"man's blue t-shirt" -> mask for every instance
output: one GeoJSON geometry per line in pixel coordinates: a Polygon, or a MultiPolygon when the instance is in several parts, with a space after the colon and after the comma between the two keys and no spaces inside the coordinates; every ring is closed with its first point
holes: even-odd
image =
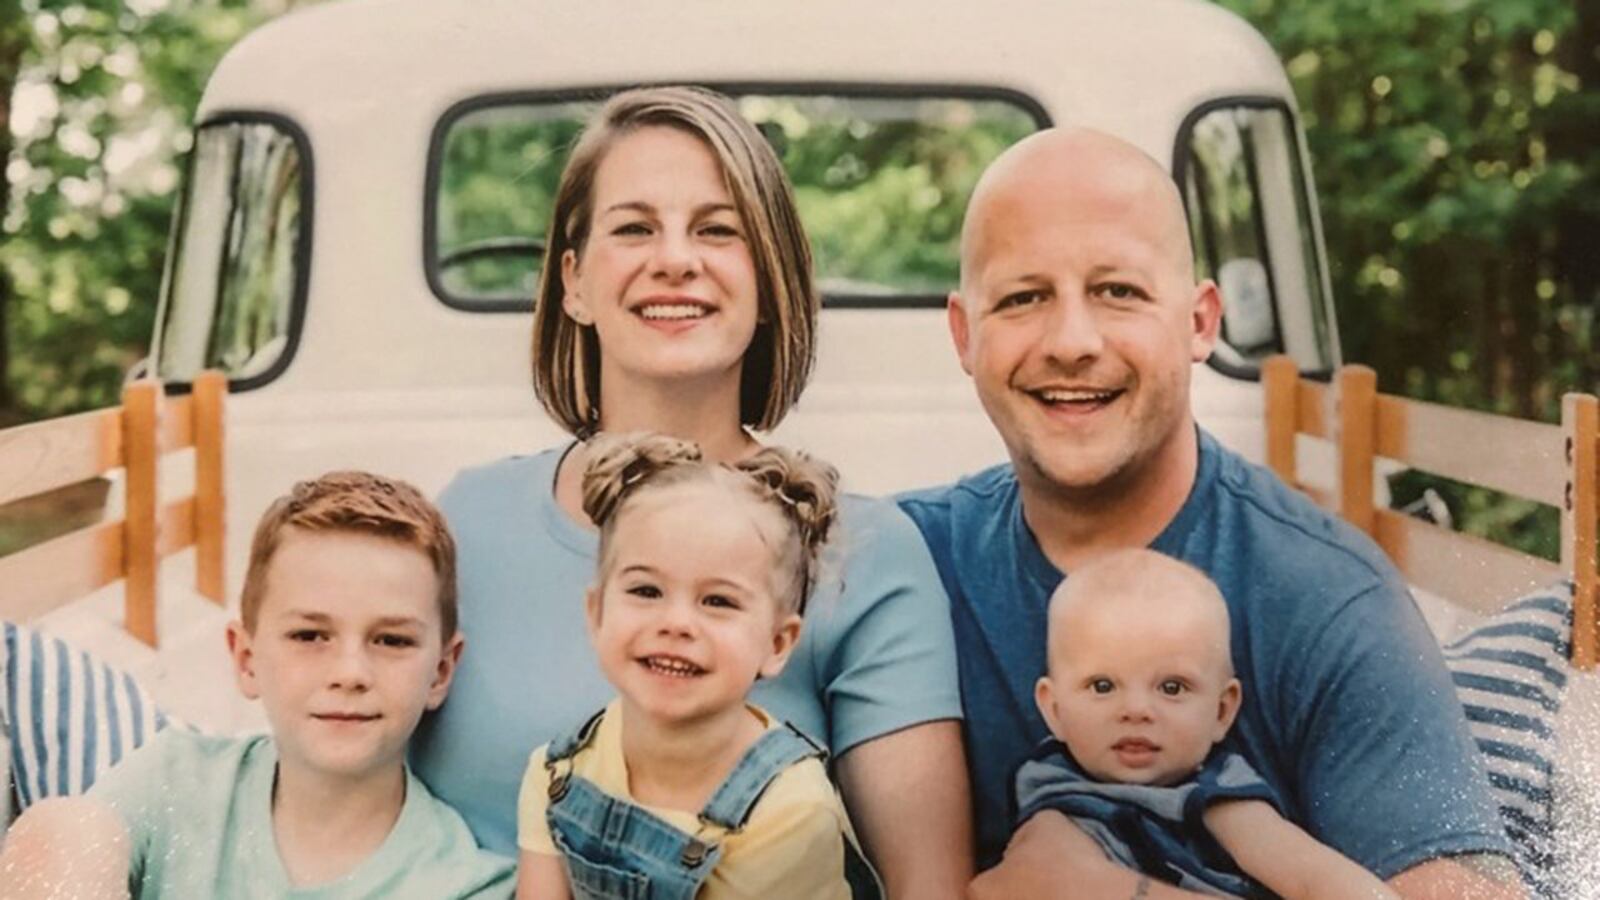
{"type": "MultiPolygon", "coordinates": [[[[1437,645],[1392,565],[1369,539],[1283,484],[1274,475],[1228,451],[1202,430],[1197,480],[1186,502],[1150,548],[1189,562],[1215,580],[1229,604],[1233,659],[1245,692],[1242,709],[1223,746],[1245,758],[1282,798],[1288,818],[1383,879],[1440,855],[1509,851],[1484,773],[1437,645]]],[[[950,596],[977,822],[978,864],[983,869],[996,864],[1010,834],[1009,787],[1017,768],[1049,732],[1033,701],[1035,680],[1046,670],[1046,602],[1062,578],[1025,524],[1018,484],[1010,466],[999,466],[948,486],[904,495],[899,502],[924,533],[950,596]]]]}

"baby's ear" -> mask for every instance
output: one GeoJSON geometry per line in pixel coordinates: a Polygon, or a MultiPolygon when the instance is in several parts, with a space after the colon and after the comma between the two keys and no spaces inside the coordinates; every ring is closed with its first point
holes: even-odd
{"type": "Polygon", "coordinates": [[[1213,739],[1213,743],[1221,741],[1232,726],[1238,714],[1242,701],[1242,687],[1240,681],[1236,678],[1230,678],[1228,682],[1224,687],[1218,701],[1218,715],[1217,726],[1213,739]]]}
{"type": "Polygon", "coordinates": [[[1053,683],[1048,675],[1039,678],[1035,685],[1034,699],[1037,707],[1052,734],[1059,739],[1063,733],[1057,718],[1053,683]]]}

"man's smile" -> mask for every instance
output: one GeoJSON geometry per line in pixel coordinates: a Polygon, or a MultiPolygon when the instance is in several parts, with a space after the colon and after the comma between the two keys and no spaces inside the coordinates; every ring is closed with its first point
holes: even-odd
{"type": "Polygon", "coordinates": [[[1087,415],[1106,409],[1127,394],[1127,389],[1122,387],[1084,386],[1049,386],[1045,387],[1024,388],[1024,392],[1053,415],[1087,415]]]}

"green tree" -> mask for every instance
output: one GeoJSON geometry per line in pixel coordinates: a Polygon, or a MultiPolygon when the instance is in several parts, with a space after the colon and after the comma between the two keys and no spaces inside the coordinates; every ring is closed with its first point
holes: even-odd
{"type": "Polygon", "coordinates": [[[1266,0],[1222,0],[1261,28],[1283,57],[1294,84],[1311,146],[1347,357],[1374,365],[1386,388],[1428,399],[1533,417],[1554,417],[1562,390],[1595,390],[1600,361],[1594,352],[1600,247],[1600,61],[1595,54],[1600,5],[1562,0],[1401,0],[1377,5],[1361,0],[1335,0],[1314,4],[1266,0]]]}
{"type": "MultiPolygon", "coordinates": [[[[1549,420],[1557,419],[1562,392],[1600,390],[1600,251],[1600,3],[1559,0],[1332,0],[1311,4],[1272,0],[1219,0],[1260,28],[1282,56],[1293,82],[1310,142],[1346,358],[1374,366],[1384,389],[1453,405],[1549,420]]],[[[1443,488],[1463,528],[1548,555],[1557,547],[1555,510],[1411,474],[1397,489],[1397,500],[1428,485],[1443,488]]]]}
{"type": "MultiPolygon", "coordinates": [[[[26,27],[19,0],[0,0],[0,126],[11,120],[11,95],[26,39],[26,27]]],[[[4,268],[0,265],[0,427],[6,425],[11,417],[7,413],[15,407],[8,377],[10,353],[8,340],[11,299],[10,280],[4,268]]],[[[0,160],[9,160],[14,144],[9,127],[0,127],[0,160]]],[[[9,178],[0,173],[0,214],[8,208],[10,195],[9,178]]]]}
{"type": "MultiPolygon", "coordinates": [[[[908,100],[753,94],[738,97],[739,108],[771,140],[794,185],[798,209],[812,242],[822,289],[837,294],[945,293],[957,282],[959,227],[968,196],[984,166],[1002,150],[1037,127],[1026,111],[999,100],[930,99],[908,100]]],[[[549,225],[556,186],[572,143],[597,104],[521,102],[475,111],[452,123],[445,143],[437,204],[439,253],[444,286],[458,297],[526,302],[535,289],[538,243],[549,225]]]]}
{"type": "Polygon", "coordinates": [[[7,102],[8,139],[0,282],[0,419],[48,416],[114,403],[123,372],[143,354],[152,326],[171,211],[180,180],[181,157],[189,146],[192,113],[207,75],[223,51],[257,21],[283,8],[240,0],[77,0],[65,4],[40,0],[4,0],[0,8],[0,94],[7,102]]]}

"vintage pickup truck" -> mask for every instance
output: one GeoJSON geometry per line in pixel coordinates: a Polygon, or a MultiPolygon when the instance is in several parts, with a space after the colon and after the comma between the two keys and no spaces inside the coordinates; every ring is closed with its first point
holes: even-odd
{"type": "MultiPolygon", "coordinates": [[[[226,613],[190,588],[190,557],[199,555],[207,595],[235,598],[250,526],[268,500],[297,478],[349,465],[402,476],[436,492],[460,466],[559,441],[529,389],[529,301],[563,150],[594,103],[616,88],[644,83],[699,82],[729,93],[772,139],[792,172],[826,292],[818,368],[802,403],[771,439],[804,446],[839,465],[849,488],[873,494],[942,481],[1002,459],[1003,452],[949,346],[943,309],[955,276],[959,218],[977,173],[1010,142],[1049,124],[1085,124],[1125,137],[1169,168],[1186,201],[1199,271],[1219,281],[1226,302],[1222,342],[1194,377],[1200,422],[1245,455],[1270,462],[1370,530],[1425,589],[1424,604],[1444,640],[1520,590],[1561,574],[1577,581],[1580,645],[1592,665],[1596,451],[1593,400],[1575,402],[1564,427],[1510,423],[1359,392],[1361,379],[1329,381],[1342,363],[1310,165],[1292,91],[1274,50],[1240,18],[1202,0],[879,0],[589,2],[346,0],[291,13],[248,36],[223,58],[202,96],[181,207],[176,211],[156,333],[141,372],[165,384],[175,447],[197,443],[200,398],[184,399],[203,370],[227,377],[225,441],[201,453],[205,501],[172,507],[161,549],[202,544],[168,563],[158,606],[138,614],[157,650],[125,635],[121,581],[60,606],[29,595],[26,562],[0,559],[0,619],[11,607],[140,675],[173,710],[211,728],[246,728],[256,715],[231,696],[217,626],[226,613]],[[1558,566],[1425,533],[1372,497],[1375,456],[1567,506],[1568,555],[1558,566]]],[[[61,482],[22,471],[46,431],[0,433],[0,504],[61,482]]],[[[184,494],[189,467],[182,461],[159,466],[164,496],[184,494]]],[[[107,450],[72,471],[82,478],[119,467],[125,459],[107,450]]],[[[128,500],[152,526],[116,532],[160,531],[160,502],[128,500]]]]}

